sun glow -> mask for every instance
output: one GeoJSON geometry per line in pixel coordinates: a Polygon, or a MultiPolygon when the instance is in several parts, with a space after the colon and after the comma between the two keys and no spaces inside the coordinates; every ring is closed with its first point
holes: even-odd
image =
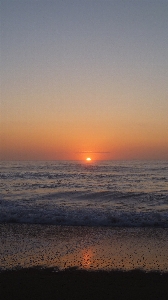
{"type": "Polygon", "coordinates": [[[86,161],[91,161],[91,158],[89,156],[87,159],[86,157],[86,161]]]}

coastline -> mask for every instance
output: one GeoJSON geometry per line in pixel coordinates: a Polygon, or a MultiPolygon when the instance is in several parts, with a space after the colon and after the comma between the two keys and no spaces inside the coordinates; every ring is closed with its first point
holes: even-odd
{"type": "Polygon", "coordinates": [[[7,270],[21,268],[29,268],[36,267],[51,268],[58,267],[60,271],[69,268],[76,268],[84,270],[95,271],[101,270],[108,271],[129,271],[138,269],[147,272],[151,271],[168,272],[168,228],[124,228],[102,227],[63,226],[31,224],[14,224],[0,224],[0,270],[7,270]]]}
{"type": "Polygon", "coordinates": [[[3,300],[36,299],[36,300],[51,299],[65,300],[86,299],[106,299],[121,300],[130,299],[168,300],[168,228],[125,228],[64,226],[24,224],[0,224],[0,241],[1,245],[0,252],[0,294],[3,300]]]}

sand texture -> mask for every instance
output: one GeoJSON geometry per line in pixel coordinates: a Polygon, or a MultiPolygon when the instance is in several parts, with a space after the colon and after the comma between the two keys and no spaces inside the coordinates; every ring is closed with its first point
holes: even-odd
{"type": "Polygon", "coordinates": [[[146,271],[151,271],[168,272],[168,229],[152,228],[121,228],[99,227],[71,227],[38,225],[0,224],[0,269],[28,268],[37,266],[46,268],[55,267],[61,270],[68,268],[77,267],[78,269],[91,270],[123,270],[125,271],[138,269],[146,271]]]}

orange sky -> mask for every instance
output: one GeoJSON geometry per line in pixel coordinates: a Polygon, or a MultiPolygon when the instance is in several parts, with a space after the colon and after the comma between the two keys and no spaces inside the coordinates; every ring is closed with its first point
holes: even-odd
{"type": "Polygon", "coordinates": [[[71,1],[66,3],[59,1],[38,1],[21,3],[17,0],[13,2],[3,2],[1,11],[2,17],[2,66],[0,139],[1,143],[0,156],[1,160],[35,160],[84,159],[89,156],[96,160],[107,159],[168,159],[168,92],[167,88],[168,68],[168,59],[167,20],[168,6],[167,1],[146,3],[135,3],[131,1],[124,5],[122,1],[71,1]]]}
{"type": "Polygon", "coordinates": [[[24,124],[21,127],[20,124],[11,123],[10,126],[2,126],[3,131],[1,137],[2,142],[1,153],[3,159],[15,160],[19,159],[23,160],[32,159],[49,159],[53,160],[62,159],[82,160],[89,156],[94,160],[109,159],[167,159],[168,142],[163,138],[167,136],[166,126],[165,131],[158,128],[155,125],[147,130],[141,126],[132,128],[126,126],[121,128],[116,126],[109,125],[110,129],[106,132],[107,126],[102,127],[98,125],[94,127],[88,125],[77,128],[73,125],[69,126],[65,123],[61,127],[56,124],[43,125],[39,124],[32,125],[24,124]]]}

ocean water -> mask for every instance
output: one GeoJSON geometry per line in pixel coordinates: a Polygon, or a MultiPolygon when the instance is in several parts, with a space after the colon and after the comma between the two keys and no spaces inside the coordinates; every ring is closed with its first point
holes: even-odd
{"type": "Polygon", "coordinates": [[[168,228],[168,161],[103,161],[99,162],[53,161],[34,162],[1,162],[0,187],[1,192],[0,197],[0,223],[15,223],[40,224],[74,226],[98,226],[121,227],[153,227],[168,228]]]}

